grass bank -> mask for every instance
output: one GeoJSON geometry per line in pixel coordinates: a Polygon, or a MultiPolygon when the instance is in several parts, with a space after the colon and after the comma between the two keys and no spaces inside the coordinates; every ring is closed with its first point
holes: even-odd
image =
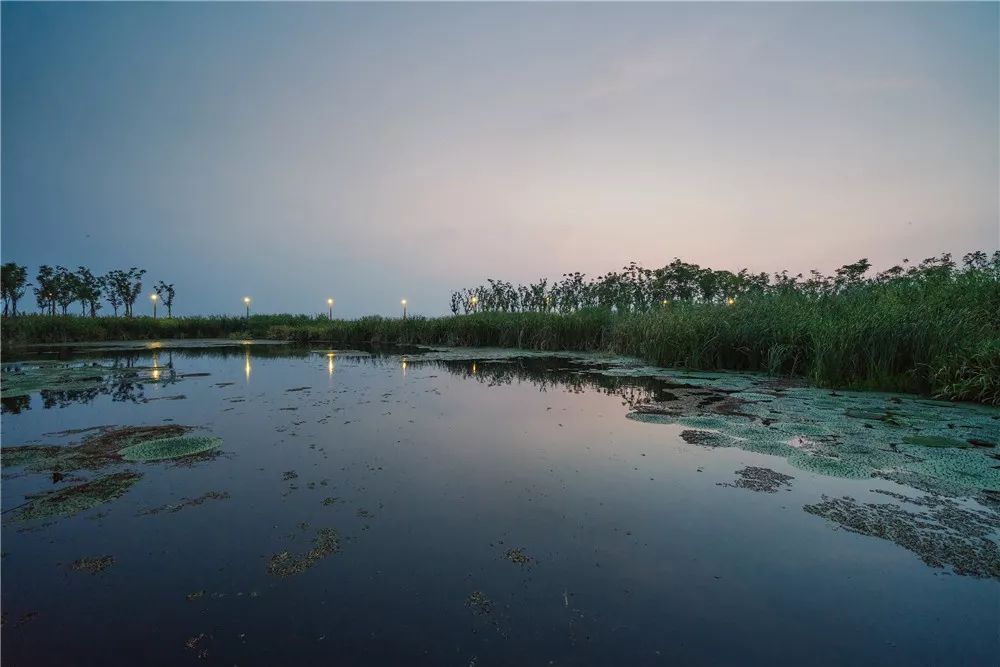
{"type": "Polygon", "coordinates": [[[1000,405],[1000,283],[972,274],[960,280],[903,282],[884,285],[871,284],[841,293],[813,297],[796,291],[764,293],[729,305],[679,302],[645,313],[618,313],[604,309],[587,309],[565,314],[538,312],[494,312],[434,318],[393,319],[378,317],[330,321],[323,317],[284,315],[256,315],[249,317],[138,318],[21,316],[3,321],[4,344],[126,340],[156,338],[233,337],[273,338],[298,342],[346,345],[363,343],[519,347],[540,350],[604,351],[637,356],[653,364],[698,369],[760,371],[778,375],[802,376],[822,386],[902,391],[1000,405]]]}

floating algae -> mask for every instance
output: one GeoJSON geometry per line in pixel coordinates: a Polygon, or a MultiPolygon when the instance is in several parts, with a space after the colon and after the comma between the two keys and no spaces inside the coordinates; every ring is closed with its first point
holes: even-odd
{"type": "Polygon", "coordinates": [[[222,442],[218,438],[202,437],[182,437],[191,431],[192,427],[174,424],[136,426],[116,428],[104,427],[86,438],[79,445],[61,446],[25,446],[7,447],[0,449],[0,464],[4,467],[23,467],[32,472],[66,472],[84,469],[97,469],[124,461],[144,461],[174,459],[191,456],[216,448],[222,442]]]}
{"type": "Polygon", "coordinates": [[[533,563],[533,559],[524,552],[523,548],[516,548],[508,550],[504,555],[504,558],[515,564],[522,565],[530,565],[533,563]]]}
{"type": "Polygon", "coordinates": [[[677,424],[688,428],[680,436],[687,442],[707,446],[731,445],[753,452],[782,456],[795,468],[841,478],[885,478],[920,489],[953,496],[975,496],[986,490],[1000,490],[1000,471],[987,446],[974,446],[975,442],[993,443],[1000,428],[1000,410],[992,407],[931,401],[910,396],[880,393],[830,392],[814,388],[789,386],[777,387],[758,376],[707,374],[708,380],[682,374],[671,377],[673,400],[634,407],[627,417],[639,422],[677,424]]]}
{"type": "Polygon", "coordinates": [[[924,446],[925,447],[939,447],[968,448],[972,446],[969,442],[943,436],[907,436],[902,439],[904,443],[924,446]]]}
{"type": "Polygon", "coordinates": [[[222,439],[214,437],[177,436],[179,437],[164,438],[145,441],[125,448],[120,451],[121,456],[125,461],[142,462],[148,462],[179,458],[207,452],[220,446],[222,439]]]}
{"type": "Polygon", "coordinates": [[[696,444],[708,447],[728,447],[733,445],[733,439],[716,432],[701,430],[688,429],[681,432],[680,437],[686,442],[690,444],[696,444]]]}
{"type": "Polygon", "coordinates": [[[189,498],[182,499],[180,503],[167,504],[140,512],[137,516],[143,516],[154,515],[165,512],[174,513],[179,511],[187,507],[198,506],[210,500],[224,500],[230,498],[230,494],[226,492],[209,491],[202,495],[195,498],[187,499],[189,498]]]}
{"type": "Polygon", "coordinates": [[[109,502],[123,495],[143,476],[138,472],[123,472],[113,474],[74,486],[46,493],[28,497],[28,502],[13,515],[12,521],[26,521],[35,519],[66,518],[109,502]]]}
{"type": "Polygon", "coordinates": [[[718,486],[723,486],[747,489],[756,492],[775,493],[783,486],[787,487],[790,480],[795,478],[769,469],[761,467],[748,466],[735,472],[739,479],[731,483],[719,483],[718,486]]]}
{"type": "Polygon", "coordinates": [[[76,571],[84,571],[93,574],[97,574],[112,566],[115,562],[114,556],[100,556],[91,558],[82,558],[77,560],[72,563],[72,569],[76,571]]]}
{"type": "Polygon", "coordinates": [[[303,555],[297,556],[285,550],[271,557],[268,567],[268,573],[280,577],[286,577],[301,574],[312,567],[324,558],[339,551],[340,546],[339,537],[337,531],[331,528],[323,528],[318,531],[317,535],[313,540],[313,547],[303,555]]]}
{"type": "Polygon", "coordinates": [[[897,504],[860,503],[851,497],[833,498],[824,497],[820,503],[804,506],[806,512],[823,517],[852,532],[889,540],[914,553],[926,564],[939,568],[949,567],[957,574],[975,577],[1000,579],[1000,547],[995,540],[1000,528],[1000,514],[987,510],[972,509],[950,499],[928,496],[912,498],[899,494],[882,492],[921,508],[919,512],[911,511],[897,504]]]}

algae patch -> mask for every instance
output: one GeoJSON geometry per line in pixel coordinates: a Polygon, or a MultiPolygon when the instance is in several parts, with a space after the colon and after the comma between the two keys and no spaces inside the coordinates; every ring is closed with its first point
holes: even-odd
{"type": "Polygon", "coordinates": [[[685,427],[680,436],[686,442],[708,447],[731,446],[758,453],[781,456],[798,469],[835,477],[860,479],[879,477],[950,496],[976,496],[987,490],[1000,490],[1000,471],[990,453],[1000,417],[1000,410],[992,407],[924,400],[914,396],[863,392],[832,392],[810,387],[776,386],[763,376],[726,374],[677,374],[668,376],[660,374],[670,388],[670,399],[634,406],[628,417],[639,422],[675,424],[685,427]]]}
{"type": "Polygon", "coordinates": [[[112,566],[115,562],[115,558],[111,555],[88,558],[82,558],[73,562],[71,566],[74,571],[81,571],[96,574],[102,572],[112,566]]]}
{"type": "Polygon", "coordinates": [[[193,427],[174,424],[148,426],[135,426],[116,428],[103,427],[83,440],[80,444],[65,446],[47,446],[33,445],[0,448],[0,463],[4,468],[22,467],[31,472],[57,472],[61,473],[84,469],[97,469],[124,461],[157,461],[194,456],[216,448],[222,443],[219,438],[186,436],[193,427]]]}
{"type": "Polygon", "coordinates": [[[12,521],[25,521],[37,519],[63,518],[72,516],[114,500],[125,494],[143,476],[138,472],[124,472],[110,475],[67,488],[28,497],[27,502],[16,511],[12,517],[12,521]]]}
{"type": "Polygon", "coordinates": [[[922,509],[922,511],[911,511],[896,503],[861,503],[851,497],[833,498],[823,497],[822,502],[804,506],[806,512],[825,518],[852,532],[888,540],[914,553],[926,564],[938,568],[949,568],[956,574],[980,578],[992,578],[1000,580],[1000,548],[996,541],[1000,525],[1000,514],[986,510],[975,509],[947,498],[928,496],[915,498],[883,491],[887,495],[922,509]]]}
{"type": "Polygon", "coordinates": [[[301,574],[315,565],[321,560],[339,551],[340,547],[339,535],[335,529],[329,528],[323,528],[318,531],[314,539],[312,548],[302,555],[295,555],[286,550],[272,556],[268,566],[268,573],[280,577],[286,577],[301,574]]]}
{"type": "Polygon", "coordinates": [[[207,452],[220,446],[222,441],[216,437],[192,437],[179,436],[175,437],[150,440],[132,445],[120,451],[120,455],[125,461],[142,462],[148,462],[179,458],[207,452]]]}
{"type": "Polygon", "coordinates": [[[735,472],[738,478],[732,483],[718,483],[719,486],[742,488],[757,492],[775,493],[782,487],[789,488],[788,484],[794,477],[777,472],[770,469],[761,467],[748,466],[735,472]]]}

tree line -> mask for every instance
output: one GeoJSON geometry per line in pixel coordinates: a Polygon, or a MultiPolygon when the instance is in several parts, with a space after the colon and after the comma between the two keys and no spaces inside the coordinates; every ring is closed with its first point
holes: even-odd
{"type": "MultiPolygon", "coordinates": [[[[133,267],[126,270],[114,269],[103,275],[95,275],[89,268],[81,266],[74,272],[62,266],[40,265],[34,284],[28,283],[28,268],[9,261],[0,267],[0,296],[2,296],[4,317],[18,316],[18,305],[27,292],[28,288],[32,288],[38,308],[45,315],[68,315],[70,307],[75,303],[80,303],[81,315],[95,317],[106,301],[116,317],[120,312],[127,317],[133,316],[134,306],[143,290],[142,280],[147,270],[133,267]]],[[[167,316],[171,317],[175,294],[174,285],[160,281],[152,286],[158,298],[167,309],[167,316]]]]}
{"type": "Polygon", "coordinates": [[[513,312],[572,312],[586,308],[601,308],[624,312],[643,312],[668,306],[674,302],[733,304],[737,299],[769,292],[795,292],[814,297],[836,294],[864,285],[883,284],[906,280],[927,280],[949,278],[960,272],[987,272],[1000,281],[1000,250],[992,253],[978,251],[965,254],[959,266],[948,252],[914,264],[907,261],[870,276],[871,263],[865,258],[838,268],[832,276],[813,270],[807,275],[782,273],[752,273],[746,269],[735,272],[701,267],[676,258],[661,269],[647,269],[634,262],[619,271],[588,279],[582,272],[564,273],[559,281],[544,279],[525,285],[490,278],[485,285],[453,291],[450,300],[450,309],[453,314],[488,311],[513,312]]]}

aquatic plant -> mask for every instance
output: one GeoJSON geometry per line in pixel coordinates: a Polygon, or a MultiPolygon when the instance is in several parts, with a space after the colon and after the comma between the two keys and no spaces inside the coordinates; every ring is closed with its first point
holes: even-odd
{"type": "Polygon", "coordinates": [[[116,560],[112,555],[87,558],[82,558],[74,561],[71,565],[72,569],[76,571],[83,571],[95,574],[102,572],[113,565],[116,560]]]}
{"type": "Polygon", "coordinates": [[[222,439],[215,437],[203,437],[179,436],[177,437],[163,438],[143,441],[120,450],[119,454],[125,461],[140,462],[146,462],[180,458],[205,452],[221,446],[222,439]]]}
{"type": "Polygon", "coordinates": [[[176,424],[160,424],[151,426],[101,427],[84,439],[80,444],[65,446],[40,446],[36,445],[5,447],[0,450],[0,464],[4,467],[23,467],[32,472],[65,472],[83,469],[96,469],[124,461],[151,461],[173,459],[193,456],[217,448],[221,443],[221,439],[209,437],[184,437],[193,427],[176,424]]]}
{"type": "Polygon", "coordinates": [[[27,502],[12,515],[12,521],[25,521],[37,519],[66,518],[116,499],[126,493],[143,475],[136,472],[123,472],[113,474],[59,490],[27,497],[27,502]]]}
{"type": "Polygon", "coordinates": [[[331,528],[321,528],[314,539],[312,548],[302,555],[296,555],[286,551],[273,555],[269,561],[268,572],[273,575],[280,577],[286,577],[301,574],[312,567],[324,558],[339,551],[340,543],[337,531],[331,528]]]}
{"type": "Polygon", "coordinates": [[[922,511],[913,511],[894,503],[860,503],[851,497],[835,498],[823,497],[821,502],[804,506],[806,512],[823,517],[852,532],[889,540],[916,554],[925,564],[940,568],[949,567],[957,574],[975,577],[1000,579],[1000,546],[993,540],[1000,529],[1000,514],[965,507],[949,499],[930,497],[912,498],[899,494],[883,492],[895,498],[919,507],[922,511]]]}

